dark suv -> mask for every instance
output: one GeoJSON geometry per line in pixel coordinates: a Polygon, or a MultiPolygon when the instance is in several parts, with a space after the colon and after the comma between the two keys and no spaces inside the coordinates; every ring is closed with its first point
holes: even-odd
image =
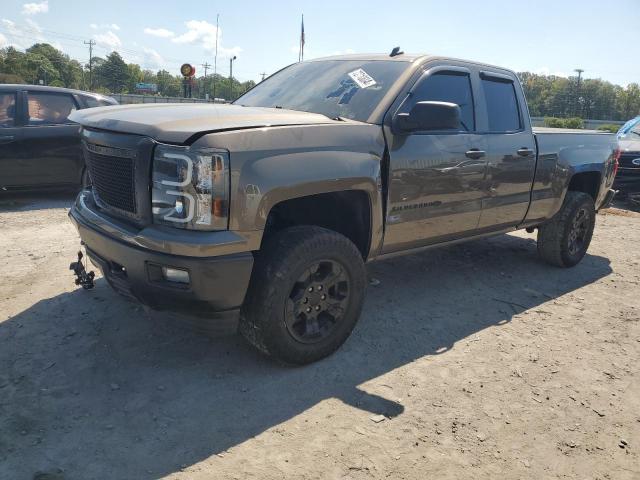
{"type": "Polygon", "coordinates": [[[619,189],[621,194],[630,197],[640,197],[640,116],[630,120],[617,133],[619,148],[619,168],[614,185],[614,189],[619,189]]]}
{"type": "Polygon", "coordinates": [[[95,107],[108,106],[118,104],[114,99],[98,94],[62,88],[28,85],[10,85],[0,84],[0,190],[58,188],[76,188],[87,183],[87,177],[80,144],[79,126],[68,118],[73,111],[95,107]]]}

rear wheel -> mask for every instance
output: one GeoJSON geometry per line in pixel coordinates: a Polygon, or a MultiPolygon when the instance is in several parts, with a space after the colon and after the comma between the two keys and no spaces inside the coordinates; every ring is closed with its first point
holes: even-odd
{"type": "Polygon", "coordinates": [[[568,191],[561,209],[552,220],[538,228],[538,254],[548,263],[561,267],[571,267],[580,262],[586,253],[593,235],[596,214],[593,199],[587,193],[572,191],[568,191]]]}
{"type": "Polygon", "coordinates": [[[244,337],[258,349],[280,361],[291,364],[305,364],[324,358],[340,347],[349,336],[359,317],[362,307],[366,282],[366,272],[361,254],[353,243],[341,234],[322,228],[310,226],[301,226],[283,230],[270,238],[258,255],[246,300],[241,313],[240,330],[244,337]]]}

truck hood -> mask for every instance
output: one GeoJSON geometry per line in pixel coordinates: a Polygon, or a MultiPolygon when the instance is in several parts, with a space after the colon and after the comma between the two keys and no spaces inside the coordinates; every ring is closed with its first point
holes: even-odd
{"type": "Polygon", "coordinates": [[[338,122],[319,114],[274,108],[246,107],[235,105],[221,105],[186,103],[184,104],[157,104],[110,106],[79,110],[72,113],[69,119],[86,127],[148,136],[162,142],[181,144],[186,142],[196,134],[239,129],[293,125],[332,124],[338,122]]]}

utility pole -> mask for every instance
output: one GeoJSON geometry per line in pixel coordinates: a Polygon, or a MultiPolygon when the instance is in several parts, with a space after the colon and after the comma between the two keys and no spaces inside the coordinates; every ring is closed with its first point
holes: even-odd
{"type": "Polygon", "coordinates": [[[232,75],[233,69],[233,65],[234,59],[235,61],[237,57],[234,54],[234,56],[230,58],[230,73],[229,77],[230,89],[230,100],[233,100],[233,73],[232,75]]]}
{"type": "Polygon", "coordinates": [[[261,81],[264,81],[266,76],[267,76],[267,73],[264,72],[260,74],[262,77],[261,81]]]}
{"type": "Polygon", "coordinates": [[[219,13],[216,16],[216,36],[215,45],[214,68],[214,73],[212,89],[213,91],[213,100],[215,104],[216,92],[216,86],[217,64],[218,45],[219,29],[219,13]]]}
{"type": "Polygon", "coordinates": [[[204,94],[206,100],[207,81],[207,70],[212,66],[206,62],[203,64],[200,65],[204,68],[204,94]]]}
{"type": "Polygon", "coordinates": [[[577,85],[576,92],[576,99],[575,112],[579,117],[581,113],[578,108],[579,107],[580,89],[581,79],[581,75],[584,71],[585,70],[579,68],[574,70],[574,71],[578,73],[577,85]]]}
{"type": "Polygon", "coordinates": [[[92,59],[93,61],[92,53],[92,49],[96,42],[91,39],[88,42],[86,41],[83,42],[84,44],[89,45],[89,91],[92,91],[93,87],[92,80],[92,59]]]}

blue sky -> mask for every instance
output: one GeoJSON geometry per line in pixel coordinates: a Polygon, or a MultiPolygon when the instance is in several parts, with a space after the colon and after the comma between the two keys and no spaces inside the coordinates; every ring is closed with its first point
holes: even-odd
{"type": "Polygon", "coordinates": [[[235,54],[234,76],[242,80],[259,79],[262,72],[270,73],[297,60],[301,13],[305,14],[306,58],[343,53],[385,52],[399,44],[405,52],[427,52],[488,62],[514,69],[568,76],[576,68],[584,68],[586,78],[602,78],[622,85],[640,81],[640,62],[634,50],[640,31],[640,0],[620,0],[610,3],[593,0],[540,0],[533,2],[513,0],[483,0],[349,1],[229,1],[201,0],[179,1],[110,0],[101,2],[72,0],[1,0],[0,19],[0,46],[11,44],[23,49],[38,41],[48,41],[80,61],[88,61],[88,49],[82,42],[91,38],[97,41],[96,55],[104,56],[115,48],[127,60],[152,69],[165,68],[177,74],[181,62],[193,63],[202,72],[201,63],[214,61],[216,14],[220,14],[218,72],[227,75],[229,70],[229,55],[235,54]]]}

